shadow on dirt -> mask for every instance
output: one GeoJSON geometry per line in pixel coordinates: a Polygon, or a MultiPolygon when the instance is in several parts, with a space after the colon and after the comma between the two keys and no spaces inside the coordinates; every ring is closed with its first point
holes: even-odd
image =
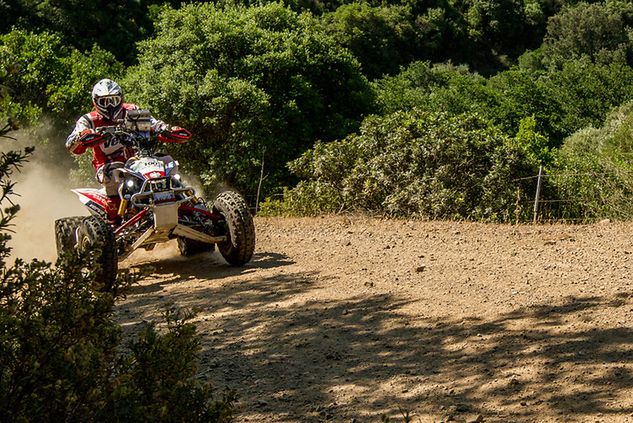
{"type": "Polygon", "coordinates": [[[158,281],[150,285],[134,285],[128,290],[127,295],[144,294],[161,291],[164,286],[172,283],[185,282],[190,279],[214,280],[252,272],[257,269],[270,269],[289,265],[295,263],[282,254],[271,252],[259,252],[254,254],[250,262],[242,267],[230,266],[221,256],[218,252],[202,253],[192,257],[174,256],[163,260],[132,265],[129,270],[144,272],[149,278],[158,277],[158,281]]]}
{"type": "MultiPolygon", "coordinates": [[[[319,275],[311,273],[289,273],[267,278],[258,278],[169,295],[179,307],[197,307],[206,322],[200,371],[217,386],[235,389],[242,399],[243,409],[279,421],[379,421],[382,413],[393,414],[400,408],[421,414],[461,421],[480,415],[488,421],[535,421],[543,418],[573,420],[600,413],[608,420],[611,413],[631,415],[630,402],[623,404],[617,399],[627,398],[633,388],[633,330],[625,320],[599,331],[590,325],[595,314],[610,308],[631,308],[633,294],[621,293],[611,297],[571,297],[556,305],[545,304],[521,308],[495,318],[466,317],[422,318],[413,320],[401,310],[411,302],[392,295],[378,295],[335,302],[292,303],[292,296],[309,291],[322,280],[319,275]],[[354,396],[337,403],[337,394],[353,388],[354,396]],[[503,411],[505,406],[512,407],[512,412],[503,411]]],[[[257,256],[252,266],[284,266],[288,259],[265,253],[257,256]]],[[[133,295],[126,308],[156,307],[156,299],[133,295]]],[[[195,277],[221,277],[232,271],[219,265],[195,277]]],[[[162,273],[175,272],[178,263],[166,263],[162,273]]],[[[179,280],[189,277],[185,269],[179,280]]]]}
{"type": "MultiPolygon", "coordinates": [[[[490,420],[516,421],[521,420],[533,421],[545,416],[568,419],[589,414],[632,413],[633,408],[619,406],[617,400],[633,390],[633,376],[626,366],[633,363],[633,330],[625,325],[602,330],[567,327],[564,322],[571,314],[589,312],[594,308],[610,306],[611,298],[569,298],[565,304],[555,307],[545,305],[520,309],[492,320],[474,318],[469,320],[429,319],[413,322],[398,311],[408,303],[391,296],[376,296],[342,303],[317,303],[285,308],[269,308],[252,312],[251,300],[234,305],[236,312],[229,318],[216,321],[217,327],[230,329],[206,338],[202,368],[218,365],[219,371],[209,373],[217,384],[240,390],[248,408],[279,417],[285,415],[289,421],[315,421],[356,417],[337,404],[334,392],[342,386],[353,385],[361,393],[354,408],[364,409],[377,420],[382,413],[393,413],[399,408],[446,417],[451,414],[459,421],[459,415],[481,415],[490,420]],[[520,412],[503,413],[503,405],[519,406],[520,412]],[[300,410],[288,408],[286,404],[305,403],[307,398],[309,402],[300,410]],[[254,328],[258,328],[256,338],[247,334],[254,328]],[[256,354],[243,355],[244,349],[256,354]],[[492,403],[495,409],[486,408],[492,403]]],[[[292,294],[283,286],[292,282],[285,279],[280,285],[283,295],[292,294]]],[[[259,298],[260,305],[265,305],[265,298],[259,298]]],[[[272,290],[271,281],[266,281],[266,286],[272,290]]]]}

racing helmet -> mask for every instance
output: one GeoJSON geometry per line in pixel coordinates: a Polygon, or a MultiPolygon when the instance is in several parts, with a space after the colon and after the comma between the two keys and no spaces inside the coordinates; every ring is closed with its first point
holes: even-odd
{"type": "Polygon", "coordinates": [[[106,78],[96,83],[92,90],[92,97],[93,103],[98,112],[106,119],[113,120],[119,113],[123,105],[123,98],[124,96],[122,88],[115,82],[106,78]]]}

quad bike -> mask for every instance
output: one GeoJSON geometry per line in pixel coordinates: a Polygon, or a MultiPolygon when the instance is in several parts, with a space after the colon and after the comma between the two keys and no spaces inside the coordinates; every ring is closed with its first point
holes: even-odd
{"type": "MultiPolygon", "coordinates": [[[[85,141],[90,142],[89,137],[94,137],[99,142],[115,138],[124,145],[131,146],[137,153],[122,166],[110,169],[109,174],[117,181],[120,200],[117,222],[108,221],[108,200],[103,189],[74,189],[80,200],[90,210],[91,216],[61,218],[55,221],[55,232],[58,255],[70,249],[85,249],[91,246],[99,246],[97,282],[104,289],[109,290],[115,281],[119,262],[141,247],[149,251],[157,244],[176,238],[181,255],[188,256],[201,252],[211,251],[217,246],[220,253],[229,264],[238,266],[247,263],[252,257],[255,246],[255,230],[252,216],[244,199],[236,192],[226,191],[219,194],[210,209],[205,201],[197,197],[194,189],[184,184],[178,172],[178,163],[170,156],[157,152],[157,135],[151,132],[151,116],[148,110],[128,111],[126,118],[116,126],[98,128],[96,134],[88,134],[85,141]]],[[[159,136],[176,141],[188,138],[191,134],[185,130],[179,129],[159,136]]]]}

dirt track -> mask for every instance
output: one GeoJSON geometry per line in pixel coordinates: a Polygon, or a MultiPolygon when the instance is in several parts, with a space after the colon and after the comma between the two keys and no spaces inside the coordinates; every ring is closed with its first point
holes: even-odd
{"type": "Polygon", "coordinates": [[[171,300],[179,306],[200,308],[196,321],[204,340],[200,372],[219,388],[231,387],[241,396],[241,407],[237,422],[377,422],[384,413],[401,423],[400,408],[413,414],[413,421],[633,421],[633,291],[631,272],[633,224],[601,224],[589,226],[507,226],[461,223],[393,221],[338,217],[307,219],[257,219],[258,245],[253,262],[241,269],[228,267],[217,252],[188,259],[178,257],[175,245],[128,258],[127,266],[155,265],[153,276],[133,288],[126,301],[118,307],[117,316],[130,328],[143,319],[158,319],[158,305],[171,300]]]}

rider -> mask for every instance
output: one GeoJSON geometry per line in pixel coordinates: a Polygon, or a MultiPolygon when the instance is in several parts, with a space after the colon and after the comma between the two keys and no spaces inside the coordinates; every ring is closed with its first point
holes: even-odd
{"type": "MultiPolygon", "coordinates": [[[[91,147],[93,151],[93,164],[98,182],[103,185],[107,198],[107,208],[108,220],[114,224],[118,219],[118,211],[120,200],[118,193],[118,184],[110,174],[111,169],[122,166],[135,153],[133,149],[120,143],[117,138],[107,137],[86,137],[89,134],[97,134],[96,128],[117,125],[126,115],[127,111],[140,109],[136,104],[124,103],[124,94],[122,88],[115,82],[109,79],[102,79],[92,88],[92,98],[95,109],[79,118],[74,129],[66,141],[66,149],[75,154],[81,154],[91,147]],[[89,141],[81,141],[85,138],[89,141]]],[[[182,129],[151,117],[152,132],[161,133],[182,129]]],[[[186,140],[181,137],[180,142],[186,140]]]]}

